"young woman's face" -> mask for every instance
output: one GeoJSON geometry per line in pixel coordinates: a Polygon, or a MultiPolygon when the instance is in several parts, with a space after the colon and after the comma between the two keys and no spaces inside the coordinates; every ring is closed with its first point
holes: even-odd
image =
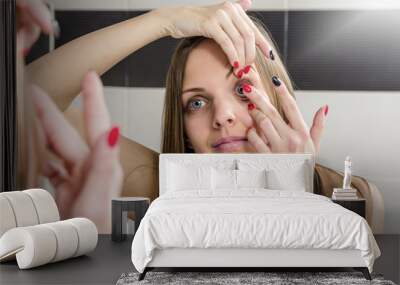
{"type": "Polygon", "coordinates": [[[255,150],[247,140],[246,136],[249,128],[253,126],[253,121],[248,112],[248,106],[249,101],[244,94],[240,84],[245,83],[250,83],[248,79],[239,79],[232,73],[232,69],[224,53],[216,43],[210,40],[205,40],[190,52],[188,58],[185,70],[181,99],[184,111],[184,124],[189,143],[196,153],[220,153],[225,152],[229,153],[238,152],[255,152],[255,150]]]}

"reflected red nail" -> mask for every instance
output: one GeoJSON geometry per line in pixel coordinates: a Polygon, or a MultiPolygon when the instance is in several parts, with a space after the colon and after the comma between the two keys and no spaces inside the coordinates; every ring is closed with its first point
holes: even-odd
{"type": "Polygon", "coordinates": [[[24,48],[22,51],[24,57],[26,57],[29,53],[30,52],[30,48],[24,48]]]}
{"type": "Polygon", "coordinates": [[[238,68],[239,66],[239,62],[237,61],[235,61],[233,66],[234,68],[238,68]]]}
{"type": "Polygon", "coordinates": [[[110,147],[114,147],[117,143],[119,139],[120,132],[119,127],[113,127],[109,133],[108,138],[108,143],[110,147]]]}
{"type": "Polygon", "coordinates": [[[248,105],[248,110],[250,111],[254,109],[255,109],[256,106],[254,105],[256,104],[250,103],[248,105]]]}
{"type": "Polygon", "coordinates": [[[243,70],[240,70],[237,75],[239,79],[243,76],[243,70]]]}
{"type": "Polygon", "coordinates": [[[251,66],[249,65],[247,66],[243,69],[243,70],[246,75],[250,70],[251,66]]]}
{"type": "Polygon", "coordinates": [[[327,115],[329,110],[329,106],[327,104],[324,109],[324,115],[326,116],[327,115]]]}
{"type": "Polygon", "coordinates": [[[247,93],[250,93],[252,90],[251,86],[248,84],[243,84],[242,86],[244,91],[247,93]]]}

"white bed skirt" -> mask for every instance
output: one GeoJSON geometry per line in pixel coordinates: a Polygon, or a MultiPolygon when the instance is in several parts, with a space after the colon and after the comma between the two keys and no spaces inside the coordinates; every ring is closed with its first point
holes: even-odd
{"type": "Polygon", "coordinates": [[[216,248],[203,249],[197,248],[170,248],[168,249],[155,249],[153,258],[147,265],[147,267],[365,267],[367,266],[361,255],[360,250],[341,250],[319,249],[255,249],[251,248],[247,249],[231,248],[216,249],[216,248]]]}

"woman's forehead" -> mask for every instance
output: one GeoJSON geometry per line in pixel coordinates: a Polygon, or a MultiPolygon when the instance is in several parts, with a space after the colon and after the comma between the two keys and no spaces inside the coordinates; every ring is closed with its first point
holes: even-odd
{"type": "Polygon", "coordinates": [[[201,82],[207,80],[207,79],[218,78],[221,76],[225,77],[227,73],[231,68],[231,67],[225,54],[219,46],[218,44],[211,40],[204,40],[197,46],[191,51],[188,57],[185,68],[184,85],[197,81],[201,82]]]}

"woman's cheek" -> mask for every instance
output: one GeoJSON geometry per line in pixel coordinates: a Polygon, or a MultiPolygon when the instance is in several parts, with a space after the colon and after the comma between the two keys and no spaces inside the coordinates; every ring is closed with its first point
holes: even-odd
{"type": "Polygon", "coordinates": [[[202,142],[208,137],[207,132],[205,129],[205,123],[198,117],[191,117],[189,116],[184,118],[184,123],[187,136],[193,147],[196,153],[197,152],[203,152],[205,147],[206,147],[205,142],[202,142]]]}
{"type": "Polygon", "coordinates": [[[243,124],[246,128],[246,129],[250,128],[254,126],[255,128],[255,122],[248,112],[247,109],[244,114],[242,116],[241,120],[243,124]]]}

